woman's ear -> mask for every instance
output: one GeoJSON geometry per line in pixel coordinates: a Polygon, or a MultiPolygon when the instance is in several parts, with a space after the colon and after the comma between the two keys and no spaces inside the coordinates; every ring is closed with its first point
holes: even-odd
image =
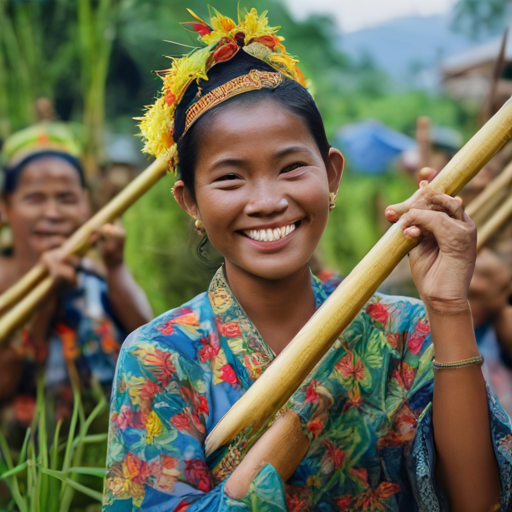
{"type": "Polygon", "coordinates": [[[174,185],[172,192],[175,199],[179,205],[188,215],[194,219],[199,219],[199,213],[196,202],[191,193],[182,180],[178,180],[174,185]]]}
{"type": "Polygon", "coordinates": [[[345,163],[345,159],[342,153],[338,149],[332,148],[329,151],[328,159],[327,172],[328,176],[329,188],[330,192],[337,194],[344,168],[345,163]]]}

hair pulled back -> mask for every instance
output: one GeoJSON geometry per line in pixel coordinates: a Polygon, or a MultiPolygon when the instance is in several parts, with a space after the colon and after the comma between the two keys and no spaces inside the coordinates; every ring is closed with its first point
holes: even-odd
{"type": "Polygon", "coordinates": [[[236,104],[247,105],[263,101],[273,101],[303,121],[310,132],[316,143],[324,162],[327,162],[330,148],[322,118],[312,97],[306,89],[292,79],[285,79],[281,85],[274,89],[264,88],[235,96],[211,109],[199,118],[178,142],[178,153],[179,157],[178,174],[195,199],[195,170],[199,154],[201,136],[210,124],[213,116],[224,108],[231,107],[236,104]]]}

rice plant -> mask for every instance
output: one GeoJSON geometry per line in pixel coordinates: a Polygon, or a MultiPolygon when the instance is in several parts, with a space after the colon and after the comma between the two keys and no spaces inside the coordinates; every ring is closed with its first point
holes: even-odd
{"type": "Polygon", "coordinates": [[[89,434],[92,423],[107,409],[107,403],[99,384],[95,384],[99,401],[90,414],[86,418],[75,369],[70,367],[72,377],[74,401],[67,439],[61,441],[62,420],[57,423],[54,435],[50,437],[47,427],[47,420],[49,413],[45,406],[44,379],[39,380],[36,410],[32,425],[27,431],[21,450],[14,461],[5,436],[0,433],[0,479],[6,483],[10,491],[11,499],[7,510],[16,510],[20,512],[65,512],[75,509],[83,510],[86,506],[79,506],[80,498],[77,493],[88,501],[99,505],[87,509],[99,510],[102,497],[101,489],[105,474],[105,467],[90,467],[83,464],[85,450],[92,445],[105,444],[107,439],[107,433],[89,434]],[[91,477],[99,479],[92,485],[84,484],[83,480],[91,477]]]}

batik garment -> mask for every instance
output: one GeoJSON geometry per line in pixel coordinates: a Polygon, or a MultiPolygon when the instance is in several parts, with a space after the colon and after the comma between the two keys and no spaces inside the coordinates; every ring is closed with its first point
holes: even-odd
{"type": "Polygon", "coordinates": [[[43,369],[45,374],[46,400],[49,408],[55,412],[56,420],[70,416],[73,405],[73,395],[68,375],[68,364],[72,364],[77,370],[83,393],[83,397],[87,402],[89,385],[93,377],[109,392],[114,376],[117,359],[124,334],[122,328],[114,318],[108,298],[108,290],[106,282],[95,273],[83,269],[78,272],[78,286],[63,290],[58,298],[56,310],[47,345],[40,347],[34,345],[27,332],[23,331],[13,342],[13,346],[25,360],[19,385],[13,397],[1,405],[3,417],[9,420],[3,422],[2,428],[12,440],[20,436],[22,441],[26,429],[31,423],[35,407],[38,376],[43,369]]]}
{"type": "MultiPolygon", "coordinates": [[[[220,419],[272,362],[274,356],[234,297],[220,269],[206,292],[182,307],[166,313],[131,335],[122,347],[113,390],[104,510],[108,512],[133,511],[169,512],[174,511],[322,511],[443,511],[443,498],[433,477],[434,456],[431,415],[433,387],[433,349],[424,308],[421,302],[410,299],[377,295],[372,298],[290,401],[289,406],[299,414],[311,443],[309,451],[291,478],[284,484],[272,466],[267,465],[256,477],[247,496],[241,501],[230,499],[223,490],[227,469],[222,465],[212,468],[204,457],[204,440],[220,419]]],[[[493,440],[500,469],[503,491],[502,510],[510,506],[512,475],[512,436],[508,418],[490,393],[489,402],[493,440]]],[[[317,307],[321,305],[334,288],[334,282],[323,283],[312,278],[317,307]]]]}

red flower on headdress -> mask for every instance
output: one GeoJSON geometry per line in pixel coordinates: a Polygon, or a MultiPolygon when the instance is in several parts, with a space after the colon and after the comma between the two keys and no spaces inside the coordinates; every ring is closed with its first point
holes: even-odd
{"type": "Polygon", "coordinates": [[[193,30],[199,33],[201,37],[202,37],[211,33],[212,29],[208,26],[203,24],[197,23],[193,25],[193,30]]]}
{"type": "Polygon", "coordinates": [[[220,43],[213,53],[211,57],[210,63],[213,62],[217,63],[229,60],[236,54],[239,49],[238,44],[234,41],[230,39],[224,38],[220,43]]]}
{"type": "Polygon", "coordinates": [[[265,35],[253,40],[252,42],[254,42],[262,44],[272,50],[276,49],[275,48],[279,43],[279,42],[278,38],[274,35],[265,35]]]}
{"type": "Polygon", "coordinates": [[[168,90],[164,98],[164,102],[168,105],[170,106],[175,102],[176,98],[174,94],[169,90],[168,90]]]}

